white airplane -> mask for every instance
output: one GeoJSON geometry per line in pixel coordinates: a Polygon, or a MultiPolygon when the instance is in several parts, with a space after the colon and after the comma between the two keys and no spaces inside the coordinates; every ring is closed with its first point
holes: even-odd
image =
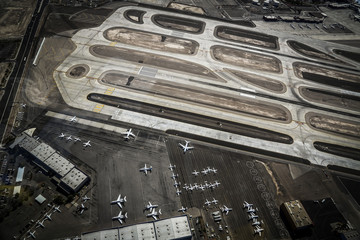
{"type": "Polygon", "coordinates": [[[83,142],[83,147],[85,147],[85,148],[89,146],[91,146],[90,141],[91,140],[88,141],[84,143],[83,142]]]}
{"type": "Polygon", "coordinates": [[[34,230],[33,232],[29,231],[29,237],[32,237],[34,240],[36,238],[35,233],[37,231],[34,230]]]}
{"type": "Polygon", "coordinates": [[[219,184],[220,186],[220,184],[217,180],[212,184],[215,185],[217,188],[219,184]]]}
{"type": "Polygon", "coordinates": [[[147,202],[149,203],[147,204],[145,209],[150,211],[150,213],[153,209],[158,207],[158,205],[152,205],[151,202],[147,202]]]}
{"type": "Polygon", "coordinates": [[[90,198],[85,195],[82,199],[84,203],[87,201],[91,199],[92,198],[90,198]]]}
{"type": "Polygon", "coordinates": [[[257,234],[258,232],[259,236],[261,236],[261,232],[265,229],[260,228],[257,224],[255,227],[256,227],[254,230],[254,234],[257,234]]]}
{"type": "Polygon", "coordinates": [[[256,211],[253,207],[249,207],[247,211],[247,213],[255,213],[256,211]]]}
{"type": "Polygon", "coordinates": [[[206,199],[205,205],[210,206],[211,204],[211,202],[210,201],[206,199]]]}
{"type": "Polygon", "coordinates": [[[152,212],[146,215],[147,217],[151,217],[155,220],[157,220],[159,216],[159,215],[163,214],[161,212],[161,209],[159,209],[159,212],[156,212],[155,208],[154,210],[153,208],[152,212]]]}
{"type": "Polygon", "coordinates": [[[261,224],[255,217],[253,220],[252,226],[256,226],[261,224]]]}
{"type": "Polygon", "coordinates": [[[215,174],[216,174],[218,170],[214,168],[210,169],[210,171],[211,171],[215,174]]]}
{"type": "Polygon", "coordinates": [[[80,210],[80,216],[84,211],[85,209],[86,211],[86,208],[82,203],[79,210],[80,210]]]}
{"type": "Polygon", "coordinates": [[[193,149],[195,147],[189,147],[189,145],[190,141],[185,140],[185,145],[184,145],[180,143],[179,144],[183,149],[183,151],[184,153],[189,150],[193,149]]]}
{"type": "Polygon", "coordinates": [[[61,133],[58,137],[58,138],[62,138],[61,139],[65,137],[65,134],[61,133]]]}
{"type": "Polygon", "coordinates": [[[179,187],[181,183],[176,181],[175,179],[173,186],[174,184],[175,187],[179,187]]]}
{"type": "Polygon", "coordinates": [[[117,204],[122,210],[123,205],[122,207],[122,203],[126,202],[127,200],[126,201],[126,196],[123,198],[121,198],[121,194],[120,193],[117,199],[117,200],[112,201],[111,204],[117,204]]]}
{"type": "Polygon", "coordinates": [[[217,201],[214,197],[212,201],[213,204],[217,204],[218,203],[218,199],[217,201]]]}
{"type": "Polygon", "coordinates": [[[249,204],[247,201],[244,201],[243,206],[243,208],[249,208],[253,206],[253,204],[249,204]]]}
{"type": "Polygon", "coordinates": [[[54,212],[56,212],[56,211],[60,213],[61,213],[60,206],[54,208],[54,212]]]}
{"type": "Polygon", "coordinates": [[[206,182],[208,181],[205,181],[204,184],[205,188],[207,188],[207,189],[211,187],[211,185],[206,182]]]}
{"type": "Polygon", "coordinates": [[[229,212],[232,211],[232,208],[229,208],[224,205],[222,209],[221,209],[223,213],[224,211],[225,215],[228,215],[229,212]]]}
{"type": "Polygon", "coordinates": [[[68,121],[73,122],[77,122],[77,120],[76,116],[74,116],[68,121]]]}
{"type": "Polygon", "coordinates": [[[22,103],[21,102],[21,107],[24,108],[26,108],[26,104],[22,103]]]}
{"type": "Polygon", "coordinates": [[[131,136],[132,137],[135,138],[136,136],[132,133],[132,129],[130,127],[130,129],[123,133],[120,134],[125,135],[127,136],[124,136],[125,141],[126,140],[129,140],[131,136]]]}
{"type": "Polygon", "coordinates": [[[253,213],[251,213],[247,216],[249,216],[249,220],[253,220],[259,217],[253,213]]]}
{"type": "Polygon", "coordinates": [[[197,187],[199,188],[197,189],[204,191],[205,190],[205,186],[201,185],[197,187]]]}
{"type": "Polygon", "coordinates": [[[68,141],[72,141],[72,136],[71,135],[67,137],[66,140],[68,141]]]}
{"type": "Polygon", "coordinates": [[[190,186],[187,188],[192,191],[195,189],[196,189],[196,187],[191,185],[190,183],[190,186]]]}
{"type": "Polygon", "coordinates": [[[40,227],[45,228],[44,223],[45,219],[44,219],[40,222],[41,221],[37,221],[37,228],[40,227]]]}
{"type": "Polygon", "coordinates": [[[173,172],[171,178],[175,180],[175,178],[179,177],[178,176],[178,174],[175,174],[173,172]]]}
{"type": "Polygon", "coordinates": [[[75,137],[74,140],[74,142],[81,141],[81,139],[77,137],[75,137]]]}
{"type": "Polygon", "coordinates": [[[294,29],[296,29],[293,24],[290,24],[290,26],[294,29]]]}
{"type": "Polygon", "coordinates": [[[184,209],[183,205],[179,210],[178,208],[178,212],[183,212],[184,214],[187,210],[186,206],[184,209]]]}
{"type": "Polygon", "coordinates": [[[147,167],[146,163],[144,167],[139,169],[140,172],[144,172],[145,174],[146,176],[149,170],[151,173],[152,170],[152,166],[148,167],[147,167]]]}
{"type": "Polygon", "coordinates": [[[181,189],[180,191],[177,187],[176,190],[176,194],[179,196],[181,193],[181,189]]]}
{"type": "Polygon", "coordinates": [[[51,212],[50,214],[46,214],[45,217],[47,220],[52,221],[51,215],[53,214],[51,212]]]}
{"type": "Polygon", "coordinates": [[[201,172],[202,174],[207,175],[209,171],[207,170],[209,169],[203,169],[201,172]]]}
{"type": "Polygon", "coordinates": [[[193,183],[195,184],[193,185],[196,190],[198,189],[199,185],[197,183],[193,183]]]}
{"type": "Polygon", "coordinates": [[[121,225],[123,222],[123,220],[124,222],[127,217],[128,219],[127,214],[126,212],[123,216],[122,213],[122,211],[119,212],[121,213],[117,214],[119,215],[112,218],[114,220],[118,220],[120,223],[121,225]]]}
{"type": "Polygon", "coordinates": [[[169,168],[172,172],[174,168],[175,170],[176,166],[177,165],[171,165],[171,164],[170,162],[169,168]]]}
{"type": "Polygon", "coordinates": [[[195,170],[191,173],[193,174],[191,175],[198,176],[199,172],[195,170]]]}

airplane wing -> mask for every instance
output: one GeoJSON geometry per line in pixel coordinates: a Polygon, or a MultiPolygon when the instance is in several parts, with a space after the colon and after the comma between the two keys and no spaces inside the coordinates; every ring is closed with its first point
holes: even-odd
{"type": "Polygon", "coordinates": [[[117,202],[117,204],[122,210],[122,204],[119,202],[117,202]]]}
{"type": "Polygon", "coordinates": [[[135,138],[136,137],[133,133],[129,133],[129,135],[135,138]]]}
{"type": "Polygon", "coordinates": [[[183,144],[179,143],[180,146],[185,149],[186,148],[183,144]]]}

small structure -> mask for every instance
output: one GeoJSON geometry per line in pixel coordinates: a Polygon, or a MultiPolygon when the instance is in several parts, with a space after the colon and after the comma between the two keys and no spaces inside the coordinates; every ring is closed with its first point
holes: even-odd
{"type": "Polygon", "coordinates": [[[309,216],[307,212],[300,201],[298,200],[294,200],[292,201],[286,202],[281,205],[280,208],[286,219],[293,231],[296,231],[305,229],[313,225],[313,223],[309,216]]]}
{"type": "Polygon", "coordinates": [[[18,169],[15,183],[22,182],[24,173],[25,167],[19,167],[18,169]]]}
{"type": "Polygon", "coordinates": [[[278,21],[278,17],[276,16],[268,15],[264,15],[263,18],[265,21],[278,21]]]}
{"type": "Polygon", "coordinates": [[[40,194],[35,198],[35,201],[39,203],[40,205],[46,201],[46,198],[40,194]]]}
{"type": "Polygon", "coordinates": [[[17,195],[15,194],[20,194],[21,188],[21,186],[15,186],[13,192],[13,196],[17,195]]]}

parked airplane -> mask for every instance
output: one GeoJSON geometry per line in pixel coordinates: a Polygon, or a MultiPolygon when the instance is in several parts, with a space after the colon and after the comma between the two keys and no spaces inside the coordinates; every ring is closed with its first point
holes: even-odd
{"type": "Polygon", "coordinates": [[[161,209],[159,209],[159,212],[156,212],[155,208],[154,210],[153,208],[152,212],[146,215],[148,217],[153,217],[154,220],[157,220],[159,216],[159,215],[163,214],[161,212],[161,209]]]}
{"type": "Polygon", "coordinates": [[[225,215],[228,215],[229,212],[232,211],[232,208],[229,208],[224,205],[222,209],[221,209],[223,213],[224,211],[225,215]]]}
{"type": "Polygon", "coordinates": [[[174,168],[175,170],[176,166],[177,165],[171,165],[171,164],[170,162],[169,168],[172,172],[174,168]]]}
{"type": "Polygon", "coordinates": [[[195,190],[196,190],[197,187],[193,186],[192,187],[191,183],[188,189],[192,191],[195,190]]]}
{"type": "Polygon", "coordinates": [[[249,207],[247,211],[247,213],[255,213],[256,211],[253,207],[249,207]]]}
{"type": "Polygon", "coordinates": [[[189,145],[190,141],[185,140],[185,145],[184,145],[180,143],[179,144],[182,148],[184,153],[189,150],[193,149],[195,147],[189,147],[189,145]]]}
{"type": "Polygon", "coordinates": [[[255,217],[253,220],[252,226],[256,226],[261,224],[255,217]]]}
{"type": "Polygon", "coordinates": [[[261,232],[265,229],[260,228],[257,224],[255,227],[256,227],[254,230],[254,234],[257,234],[258,232],[259,236],[261,236],[261,232]]]}
{"type": "Polygon", "coordinates": [[[298,26],[302,29],[303,29],[302,25],[298,24],[298,26]]]}
{"type": "Polygon", "coordinates": [[[177,180],[175,180],[173,185],[176,187],[180,186],[181,183],[176,181],[177,180]]]}
{"type": "Polygon", "coordinates": [[[249,204],[247,201],[244,201],[243,206],[243,208],[249,208],[253,206],[253,204],[249,204]]]}
{"type": "Polygon", "coordinates": [[[125,141],[126,140],[129,140],[131,136],[132,137],[135,138],[136,137],[132,132],[132,128],[131,128],[125,132],[121,133],[122,134],[127,136],[124,136],[125,141]]]}
{"type": "Polygon", "coordinates": [[[216,174],[218,170],[214,168],[210,169],[214,174],[216,174]]]}
{"type": "Polygon", "coordinates": [[[219,184],[220,186],[220,184],[217,180],[212,184],[215,185],[217,188],[219,184]]]}
{"type": "Polygon", "coordinates": [[[202,174],[207,175],[208,173],[208,169],[203,169],[201,172],[202,174]]]}
{"type": "Polygon", "coordinates": [[[26,108],[26,104],[22,103],[21,102],[21,107],[24,108],[26,108]]]}
{"type": "Polygon", "coordinates": [[[56,211],[60,213],[61,213],[60,206],[54,208],[54,212],[56,212],[56,211]]]}
{"type": "Polygon", "coordinates": [[[91,140],[88,141],[84,143],[83,142],[83,147],[85,147],[85,148],[89,146],[91,146],[90,141],[91,140]]]}
{"type": "Polygon", "coordinates": [[[210,206],[211,204],[211,203],[207,198],[205,204],[205,205],[210,206]]]}
{"type": "Polygon", "coordinates": [[[178,208],[178,212],[183,212],[184,214],[187,210],[187,208],[182,206],[179,210],[178,208]]]}
{"type": "Polygon", "coordinates": [[[191,173],[193,174],[191,175],[198,176],[198,174],[201,173],[195,170],[191,173]]]}
{"type": "Polygon", "coordinates": [[[72,136],[71,135],[66,138],[67,141],[71,141],[72,140],[72,136]]]}
{"type": "Polygon", "coordinates": [[[249,220],[253,220],[259,217],[253,213],[251,213],[247,216],[249,216],[249,220]]]}
{"type": "Polygon", "coordinates": [[[80,212],[80,216],[84,211],[85,209],[86,211],[86,208],[82,203],[79,209],[80,212]]]}
{"type": "Polygon", "coordinates": [[[198,189],[199,185],[197,183],[193,183],[195,184],[193,185],[196,191],[198,189]]]}
{"type": "Polygon", "coordinates": [[[290,26],[294,29],[296,29],[293,24],[290,24],[290,26]]]}
{"type": "Polygon", "coordinates": [[[85,195],[82,199],[84,203],[87,201],[91,199],[92,198],[90,198],[85,195]]]}
{"type": "Polygon", "coordinates": [[[62,138],[61,139],[65,137],[65,134],[61,133],[58,137],[58,138],[62,138]]]}
{"type": "Polygon", "coordinates": [[[152,170],[152,166],[148,167],[147,167],[146,163],[144,167],[139,169],[140,172],[144,172],[145,174],[146,176],[149,170],[151,173],[152,170]]]}
{"type": "Polygon", "coordinates": [[[212,201],[213,204],[217,204],[218,203],[218,199],[217,201],[214,197],[212,201]]]}
{"type": "Polygon", "coordinates": [[[51,215],[53,214],[51,212],[50,214],[46,214],[45,217],[46,219],[52,221],[51,215]]]}
{"type": "Polygon", "coordinates": [[[29,231],[29,237],[32,237],[34,240],[36,238],[35,233],[37,231],[34,230],[33,232],[29,231]]]}
{"type": "Polygon", "coordinates": [[[173,172],[171,178],[175,180],[175,178],[179,177],[178,176],[178,174],[175,174],[173,172]]]}
{"type": "Polygon", "coordinates": [[[76,116],[74,116],[68,121],[73,122],[77,122],[77,120],[76,116]]]}
{"type": "Polygon", "coordinates": [[[81,141],[81,139],[77,137],[75,137],[74,140],[74,142],[81,141]]]}
{"type": "Polygon", "coordinates": [[[181,189],[180,191],[177,187],[176,190],[176,194],[179,196],[181,193],[181,189]]]}
{"type": "Polygon", "coordinates": [[[199,188],[197,189],[204,191],[205,190],[205,186],[201,185],[197,187],[199,188]]]}
{"type": "Polygon", "coordinates": [[[44,219],[40,222],[41,221],[37,221],[37,228],[40,227],[45,228],[44,223],[45,219],[44,219]]]}
{"type": "Polygon", "coordinates": [[[120,193],[117,199],[117,200],[112,201],[111,204],[117,204],[120,208],[124,207],[122,205],[122,203],[124,204],[127,200],[126,201],[126,196],[123,198],[121,198],[121,194],[120,193]]]}
{"type": "Polygon", "coordinates": [[[147,204],[145,209],[150,211],[151,213],[152,209],[159,207],[157,206],[159,205],[152,205],[150,201],[149,200],[148,204],[147,204]]]}
{"type": "Polygon", "coordinates": [[[118,220],[120,223],[121,225],[123,222],[123,220],[124,222],[127,217],[128,219],[127,214],[126,212],[123,216],[122,213],[122,211],[119,212],[121,213],[117,214],[119,215],[112,218],[114,220],[118,220]]]}

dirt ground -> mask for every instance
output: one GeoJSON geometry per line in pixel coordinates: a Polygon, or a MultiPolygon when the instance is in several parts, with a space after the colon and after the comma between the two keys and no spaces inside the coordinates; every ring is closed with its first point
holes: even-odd
{"type": "Polygon", "coordinates": [[[194,33],[198,33],[202,32],[205,26],[205,23],[191,19],[188,19],[177,17],[165,15],[157,14],[152,19],[155,24],[159,25],[164,28],[178,30],[178,31],[182,31],[194,33]]]}
{"type": "Polygon", "coordinates": [[[191,55],[196,53],[199,46],[197,42],[190,40],[183,39],[177,38],[170,36],[163,35],[131,29],[119,27],[115,27],[104,31],[104,37],[110,41],[113,41],[136,46],[157,50],[168,52],[176,53],[185,54],[191,55]]]}
{"type": "Polygon", "coordinates": [[[282,65],[279,59],[274,57],[260,54],[226,47],[220,46],[212,46],[210,51],[214,59],[222,62],[237,66],[264,71],[272,72],[277,73],[282,73],[282,65]]]}

